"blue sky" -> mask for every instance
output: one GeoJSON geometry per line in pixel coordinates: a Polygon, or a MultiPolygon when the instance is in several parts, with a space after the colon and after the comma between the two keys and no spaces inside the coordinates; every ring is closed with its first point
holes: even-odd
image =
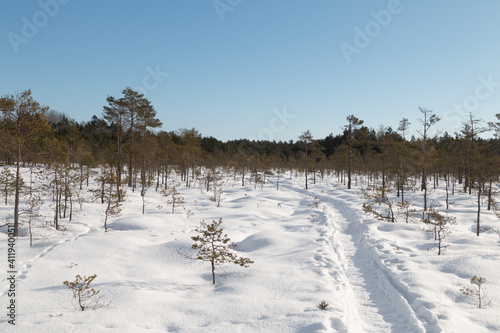
{"type": "Polygon", "coordinates": [[[203,135],[225,140],[243,138],[258,139],[295,140],[308,128],[316,139],[340,133],[348,115],[354,114],[375,130],[381,125],[396,127],[403,116],[410,120],[413,134],[420,127],[418,106],[429,108],[443,119],[434,129],[454,133],[471,112],[477,118],[491,122],[500,109],[500,2],[493,0],[466,1],[462,0],[398,0],[383,1],[315,0],[180,0],[148,1],[43,0],[39,1],[4,1],[0,15],[0,46],[2,57],[0,64],[0,96],[30,89],[38,101],[79,121],[89,121],[94,114],[100,116],[108,95],[119,97],[126,86],[142,90],[154,106],[165,131],[194,127],[203,135]]]}

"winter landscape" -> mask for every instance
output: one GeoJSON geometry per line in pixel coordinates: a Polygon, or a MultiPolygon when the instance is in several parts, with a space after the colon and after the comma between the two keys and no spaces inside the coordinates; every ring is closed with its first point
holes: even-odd
{"type": "MultiPolygon", "coordinates": [[[[500,330],[500,289],[498,260],[500,256],[499,220],[492,211],[483,212],[481,236],[476,236],[477,205],[474,196],[457,192],[451,197],[447,213],[457,219],[444,240],[448,248],[438,256],[433,233],[423,231],[429,228],[416,217],[406,224],[404,215],[397,215],[397,222],[379,220],[363,212],[361,189],[367,187],[368,179],[359,178],[349,191],[336,174],[329,174],[304,189],[304,173],[293,171],[256,180],[249,178],[243,187],[240,175],[222,169],[214,188],[195,181],[188,189],[173,172],[167,188],[177,188],[178,205],[172,214],[172,200],[152,187],[144,195],[144,215],[141,191],[128,190],[120,213],[108,219],[106,233],[103,224],[106,205],[95,201],[90,189],[99,189],[100,185],[91,179],[75,197],[82,205],[74,201],[72,220],[61,219],[58,231],[53,227],[49,197],[32,224],[33,243],[31,247],[26,222],[15,240],[15,326],[6,324],[11,318],[4,315],[0,322],[3,331],[24,332],[224,332],[494,332],[500,330]],[[191,247],[201,221],[221,220],[221,226],[235,244],[234,252],[254,261],[246,268],[230,263],[216,267],[216,283],[212,284],[210,264],[192,259],[196,253],[191,247]],[[73,281],[78,274],[82,276],[98,275],[90,286],[100,291],[104,307],[94,310],[78,311],[71,292],[62,281],[73,281]],[[483,307],[478,308],[478,296],[466,296],[460,289],[470,286],[473,275],[485,278],[483,307]],[[329,305],[323,310],[318,306],[323,300],[329,305]]],[[[429,200],[433,207],[445,210],[445,189],[437,188],[429,191],[429,200]]],[[[422,192],[413,189],[405,195],[416,208],[422,201],[422,192]]],[[[8,304],[9,282],[2,278],[2,305],[5,311],[8,304]]],[[[7,258],[7,228],[2,227],[1,253],[7,258]]],[[[4,220],[10,219],[12,206],[2,205],[1,212],[4,220]]],[[[27,186],[31,170],[25,167],[22,171],[27,186]]]]}
{"type": "Polygon", "coordinates": [[[54,332],[181,333],[477,333],[500,332],[500,35],[500,1],[412,0],[355,1],[305,0],[246,1],[242,0],[181,1],[167,0],[34,0],[30,1],[3,1],[0,16],[0,277],[0,332],[50,333],[54,332]]]}

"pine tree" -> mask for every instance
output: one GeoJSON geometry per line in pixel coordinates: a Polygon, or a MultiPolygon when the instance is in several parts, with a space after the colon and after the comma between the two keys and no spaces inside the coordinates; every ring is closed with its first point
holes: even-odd
{"type": "Polygon", "coordinates": [[[494,132],[494,136],[498,139],[500,139],[500,113],[498,113],[494,116],[496,117],[498,121],[494,122],[488,122],[488,124],[490,128],[490,130],[493,130],[494,132]]]}
{"type": "Polygon", "coordinates": [[[102,168],[101,173],[96,180],[101,183],[101,190],[97,191],[94,191],[94,196],[98,199],[100,199],[102,204],[106,206],[104,213],[104,228],[106,232],[108,230],[107,225],[108,219],[114,216],[118,216],[122,210],[122,202],[125,196],[125,192],[121,189],[117,189],[118,176],[117,175],[112,167],[108,167],[106,168],[102,168]]]}
{"type": "Polygon", "coordinates": [[[174,186],[167,190],[162,190],[163,195],[167,197],[171,197],[172,198],[167,200],[167,204],[172,205],[172,214],[176,213],[175,212],[175,208],[180,205],[184,205],[185,204],[184,197],[180,195],[175,186],[174,186]]]}
{"type": "Polygon", "coordinates": [[[48,107],[42,106],[32,98],[30,89],[16,95],[9,95],[0,98],[0,110],[3,114],[5,119],[8,119],[12,124],[14,128],[13,140],[14,144],[10,148],[13,150],[9,152],[14,156],[16,165],[14,203],[14,235],[18,237],[19,229],[19,214],[20,198],[21,176],[20,168],[22,164],[31,153],[34,153],[31,143],[41,137],[41,133],[51,129],[47,122],[45,116],[48,107]],[[26,148],[31,146],[31,150],[26,148]]]}
{"type": "MultiPolygon", "coordinates": [[[[117,194],[120,195],[121,188],[122,156],[122,135],[124,123],[125,113],[125,108],[120,100],[118,100],[111,96],[108,96],[107,99],[109,106],[104,106],[103,109],[104,110],[103,115],[105,120],[112,126],[116,128],[116,158],[117,188],[117,194]]],[[[118,201],[121,201],[121,198],[118,198],[118,201]]]]}
{"type": "Polygon", "coordinates": [[[144,95],[128,87],[122,91],[123,96],[119,101],[119,105],[123,108],[129,133],[129,164],[128,168],[129,174],[128,185],[134,189],[132,182],[132,175],[134,168],[134,163],[133,156],[135,140],[135,132],[138,130],[141,136],[144,136],[146,132],[149,128],[156,128],[162,125],[161,121],[156,118],[156,112],[148,99],[144,97],[144,95]]]}
{"type": "Polygon", "coordinates": [[[195,178],[195,171],[196,157],[200,154],[201,150],[201,135],[195,128],[189,129],[183,128],[185,129],[180,129],[178,134],[181,138],[182,146],[184,171],[184,175],[186,183],[186,187],[190,187],[189,176],[189,170],[191,167],[191,179],[194,180],[195,178]]]}
{"type": "Polygon", "coordinates": [[[94,310],[99,308],[106,307],[111,303],[109,302],[103,302],[100,294],[100,290],[95,290],[94,288],[90,288],[90,284],[93,282],[97,275],[96,274],[89,276],[84,276],[76,275],[74,281],[64,281],[63,284],[67,286],[71,290],[73,294],[73,299],[76,301],[75,308],[79,308],[82,312],[87,309],[92,309],[94,310]]]}
{"type": "Polygon", "coordinates": [[[310,131],[308,130],[302,134],[299,138],[302,142],[303,140],[305,144],[305,169],[304,167],[305,173],[305,189],[308,189],[308,144],[309,146],[312,142],[312,135],[310,131]]]}
{"type": "Polygon", "coordinates": [[[437,123],[441,119],[430,110],[425,108],[419,107],[419,110],[422,114],[424,118],[419,120],[423,126],[423,130],[418,132],[422,138],[422,179],[421,190],[424,191],[424,211],[428,210],[427,209],[427,167],[428,145],[427,141],[428,137],[428,131],[430,127],[437,123]]]}
{"type": "Polygon", "coordinates": [[[405,201],[404,195],[405,193],[405,187],[407,183],[408,172],[407,169],[407,160],[408,148],[406,138],[406,132],[408,131],[410,123],[407,118],[404,118],[400,121],[398,129],[402,134],[403,141],[399,145],[399,159],[400,159],[398,180],[399,184],[399,188],[401,192],[401,204],[403,205],[405,201]]]}
{"type": "Polygon", "coordinates": [[[209,262],[211,263],[212,280],[215,285],[215,266],[224,264],[225,263],[234,263],[246,268],[250,264],[254,262],[248,258],[240,257],[232,251],[235,247],[234,243],[230,243],[230,239],[227,234],[223,234],[223,229],[221,228],[222,220],[221,218],[217,223],[214,219],[211,224],[208,224],[203,221],[200,222],[200,226],[195,229],[200,235],[191,237],[196,243],[192,245],[192,249],[199,250],[196,259],[209,262]]]}
{"type": "Polygon", "coordinates": [[[491,302],[486,302],[486,305],[485,303],[485,299],[487,296],[483,287],[483,285],[486,281],[486,279],[482,277],[473,276],[470,281],[470,286],[461,288],[460,291],[464,294],[468,296],[476,297],[478,301],[478,307],[481,308],[482,306],[491,304],[491,302]]]}
{"type": "Polygon", "coordinates": [[[430,208],[425,212],[428,217],[424,218],[424,223],[430,226],[430,228],[424,231],[434,234],[434,238],[437,242],[436,246],[438,249],[438,255],[441,255],[442,253],[449,245],[443,245],[443,242],[446,237],[451,231],[449,226],[457,224],[455,218],[451,216],[447,215],[443,215],[433,208],[430,208]]]}
{"type": "Polygon", "coordinates": [[[348,124],[344,126],[345,132],[347,134],[348,148],[348,185],[347,189],[351,189],[352,183],[351,176],[352,162],[352,158],[353,146],[355,142],[354,137],[355,130],[365,122],[359,119],[353,115],[349,115],[346,119],[348,122],[348,124]]]}
{"type": "Polygon", "coordinates": [[[15,174],[8,168],[3,168],[1,172],[0,173],[0,179],[1,193],[4,195],[5,199],[5,206],[6,204],[7,206],[9,197],[15,194],[15,190],[16,182],[15,174]]]}
{"type": "Polygon", "coordinates": [[[368,200],[363,204],[363,209],[366,214],[370,213],[376,216],[381,219],[387,220],[391,222],[397,222],[395,218],[394,209],[394,203],[388,198],[387,193],[391,193],[393,190],[383,186],[372,188],[362,189],[363,197],[368,200]],[[376,205],[382,208],[378,208],[374,207],[375,204],[376,205]]]}

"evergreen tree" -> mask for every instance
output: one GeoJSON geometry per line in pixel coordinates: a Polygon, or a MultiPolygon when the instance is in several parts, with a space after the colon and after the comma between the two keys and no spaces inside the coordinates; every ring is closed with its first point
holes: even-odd
{"type": "Polygon", "coordinates": [[[307,130],[300,136],[299,137],[300,140],[304,142],[305,146],[305,169],[304,167],[305,173],[305,189],[308,189],[308,147],[312,142],[312,136],[311,131],[307,130]]]}
{"type": "Polygon", "coordinates": [[[31,91],[27,90],[15,95],[8,95],[0,98],[0,110],[5,118],[11,121],[14,126],[13,137],[14,145],[11,152],[14,157],[16,165],[15,181],[14,204],[14,235],[18,237],[19,229],[19,212],[20,198],[21,176],[20,170],[21,164],[33,151],[25,150],[30,143],[40,137],[42,132],[48,130],[48,124],[44,115],[49,107],[41,106],[31,95],[31,91]]]}
{"type": "Polygon", "coordinates": [[[438,249],[438,255],[441,255],[443,252],[449,245],[443,245],[443,242],[447,235],[451,232],[450,225],[454,225],[457,224],[455,218],[447,215],[443,215],[433,208],[430,208],[425,212],[427,216],[424,220],[424,223],[430,226],[430,228],[424,231],[434,234],[434,238],[437,242],[436,246],[438,249]]]}
{"type": "Polygon", "coordinates": [[[424,211],[428,210],[427,209],[427,158],[429,154],[428,152],[429,148],[428,143],[428,130],[441,119],[430,110],[426,108],[419,107],[420,112],[421,112],[424,118],[419,120],[423,126],[423,130],[418,132],[422,138],[422,147],[421,145],[422,153],[422,181],[421,190],[424,191],[424,211]]]}
{"type": "Polygon", "coordinates": [[[117,216],[121,213],[122,209],[122,201],[125,196],[125,192],[121,189],[117,189],[116,185],[118,181],[118,177],[114,171],[112,167],[101,168],[101,174],[97,177],[97,181],[101,184],[101,192],[95,191],[94,194],[98,199],[100,196],[101,202],[105,205],[104,216],[104,230],[107,231],[108,230],[107,225],[108,220],[112,217],[117,216]]]}
{"type": "Polygon", "coordinates": [[[4,195],[5,199],[5,206],[6,204],[7,206],[9,197],[15,194],[16,188],[16,178],[14,173],[8,168],[3,168],[1,172],[0,173],[0,181],[1,193],[4,195]]]}
{"type": "Polygon", "coordinates": [[[347,134],[348,150],[348,189],[351,189],[352,180],[351,179],[352,160],[353,146],[355,142],[354,137],[354,133],[358,128],[360,126],[365,122],[357,118],[353,115],[349,115],[347,118],[348,124],[344,126],[345,132],[347,134]]]}
{"type": "Polygon", "coordinates": [[[247,266],[254,262],[247,258],[240,257],[232,251],[235,247],[234,243],[230,243],[230,239],[227,234],[223,234],[223,229],[221,228],[222,220],[221,218],[217,223],[214,219],[210,225],[204,222],[205,221],[200,222],[200,226],[195,229],[200,235],[191,237],[196,243],[192,245],[192,249],[199,250],[196,259],[209,262],[211,263],[212,280],[215,285],[215,266],[224,264],[225,263],[234,263],[246,268],[247,266]]]}
{"type": "MultiPolygon", "coordinates": [[[[122,135],[124,123],[125,113],[125,108],[120,100],[118,100],[111,96],[108,96],[107,99],[109,106],[104,106],[104,119],[112,126],[116,128],[116,162],[115,160],[117,179],[117,194],[120,195],[121,189],[122,155],[122,135]]],[[[118,198],[118,201],[121,201],[121,198],[118,198]]]]}
{"type": "Polygon", "coordinates": [[[129,174],[129,178],[128,183],[129,187],[133,187],[132,180],[132,175],[134,168],[134,163],[133,156],[136,130],[137,132],[137,129],[142,137],[149,128],[156,128],[161,126],[163,124],[156,117],[156,112],[148,99],[144,97],[144,95],[128,87],[122,91],[123,97],[119,100],[119,104],[123,107],[124,113],[128,127],[129,139],[129,164],[128,168],[129,174]]]}

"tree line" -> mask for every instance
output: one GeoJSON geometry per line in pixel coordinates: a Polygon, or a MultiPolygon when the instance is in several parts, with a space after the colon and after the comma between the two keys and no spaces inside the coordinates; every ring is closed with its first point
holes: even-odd
{"type": "Polygon", "coordinates": [[[457,190],[488,197],[488,210],[494,202],[494,192],[500,173],[500,112],[493,121],[483,122],[470,113],[455,133],[430,136],[430,129],[438,129],[440,118],[431,110],[421,107],[414,114],[420,128],[417,136],[407,137],[410,124],[408,118],[402,118],[397,129],[383,126],[376,130],[365,126],[364,121],[350,114],[341,124],[343,129],[341,133],[316,140],[308,129],[294,141],[258,141],[245,139],[222,141],[212,137],[204,137],[195,128],[172,131],[159,130],[162,125],[152,104],[145,96],[127,86],[119,97],[109,96],[103,103],[102,113],[80,123],[37,102],[28,90],[12,95],[0,96],[0,164],[16,166],[13,175],[3,171],[0,177],[0,185],[5,191],[6,202],[9,194],[14,197],[14,222],[17,234],[20,213],[19,208],[23,178],[20,173],[20,167],[44,166],[54,197],[64,211],[56,211],[56,216],[63,216],[76,198],[71,193],[71,184],[81,189],[88,180],[91,169],[105,167],[106,173],[101,174],[102,191],[96,194],[104,204],[108,197],[108,208],[112,210],[109,200],[122,201],[124,185],[133,191],[140,190],[142,196],[148,188],[167,189],[169,175],[175,171],[187,188],[191,187],[202,178],[207,191],[217,178],[218,170],[224,169],[241,177],[242,187],[248,179],[254,184],[265,182],[271,175],[279,179],[298,171],[305,173],[305,187],[332,173],[350,189],[360,175],[381,183],[383,189],[391,184],[403,202],[406,190],[418,188],[424,195],[424,210],[427,210],[427,190],[430,186],[437,187],[442,180],[452,195],[457,190]],[[479,134],[491,130],[492,137],[484,140],[479,134]]]}

